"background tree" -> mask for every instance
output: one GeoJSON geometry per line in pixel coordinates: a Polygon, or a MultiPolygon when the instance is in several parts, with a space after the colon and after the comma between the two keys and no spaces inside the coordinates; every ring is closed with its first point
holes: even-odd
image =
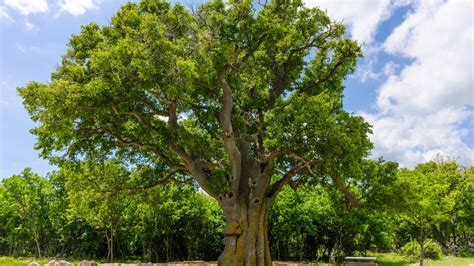
{"type": "MultiPolygon", "coordinates": [[[[450,242],[449,240],[443,240],[443,233],[448,233],[448,239],[452,235],[451,230],[442,230],[443,225],[451,221],[456,220],[456,207],[460,205],[459,199],[463,193],[461,187],[466,187],[468,180],[455,161],[444,161],[436,162],[432,161],[427,163],[417,165],[414,170],[402,169],[399,174],[399,180],[400,184],[403,188],[404,194],[401,198],[401,202],[405,201],[406,211],[402,213],[400,219],[401,225],[399,230],[406,230],[408,236],[414,238],[418,242],[420,249],[420,265],[423,265],[424,255],[424,246],[429,237],[436,237],[435,232],[438,232],[438,238],[440,242],[446,244],[450,242]]],[[[453,237],[456,238],[456,232],[453,237]]]]}
{"type": "MultiPolygon", "coordinates": [[[[164,186],[157,186],[153,167],[128,168],[127,174],[109,183],[109,178],[104,171],[90,171],[90,169],[107,169],[99,162],[90,161],[77,168],[67,165],[51,173],[44,178],[28,170],[3,180],[0,184],[0,255],[26,256],[39,255],[31,228],[31,220],[37,223],[41,255],[58,259],[85,258],[102,260],[108,253],[107,241],[103,227],[94,228],[88,221],[94,211],[78,211],[77,201],[83,196],[101,194],[105,197],[114,189],[124,201],[118,207],[117,213],[122,213],[120,224],[115,236],[115,252],[122,260],[163,262],[173,260],[215,259],[224,247],[224,238],[220,233],[224,227],[224,218],[218,202],[198,190],[197,186],[182,176],[164,186]],[[17,203],[21,197],[38,202],[30,206],[40,207],[41,211],[30,211],[34,218],[30,220],[22,218],[24,213],[17,203]]],[[[414,174],[403,176],[397,175],[396,164],[382,161],[362,161],[361,167],[365,176],[355,180],[351,178],[347,183],[362,206],[349,212],[345,197],[332,184],[329,179],[306,183],[296,191],[287,187],[283,189],[269,211],[270,249],[273,257],[282,260],[328,261],[350,255],[364,255],[369,251],[397,251],[416,259],[420,258],[419,243],[415,239],[419,237],[419,226],[411,216],[419,212],[410,200],[426,197],[418,194],[420,184],[424,187],[422,191],[443,188],[440,198],[447,196],[453,203],[453,208],[436,215],[447,217],[440,220],[430,220],[427,228],[429,234],[424,247],[426,258],[436,258],[441,255],[440,246],[448,253],[472,256],[471,242],[473,223],[473,176],[472,167],[461,167],[453,161],[440,161],[420,165],[420,169],[425,169],[430,182],[418,182],[419,175],[414,174]]],[[[91,205],[87,207],[99,212],[101,202],[97,205],[91,205]]],[[[109,162],[119,169],[125,169],[115,160],[109,162]]]]}
{"type": "Polygon", "coordinates": [[[31,131],[38,137],[37,147],[43,156],[57,163],[79,159],[115,156],[133,166],[144,166],[152,168],[157,182],[179,175],[193,178],[205,192],[217,200],[224,213],[226,246],[218,261],[222,265],[271,265],[267,233],[268,206],[284,186],[289,184],[295,187],[308,181],[327,180],[344,194],[350,209],[360,205],[347,187],[344,178],[360,176],[360,163],[372,146],[368,138],[369,125],[360,118],[342,110],[343,79],[353,71],[361,50],[356,42],[344,37],[344,25],[330,21],[326,13],[316,8],[306,8],[301,1],[272,1],[262,5],[251,1],[210,1],[191,11],[178,4],[172,5],[164,1],[143,0],[139,3],[127,3],[111,19],[110,25],[100,27],[94,23],[83,27],[81,33],[72,37],[62,62],[48,84],[32,82],[19,90],[26,108],[38,126],[31,131]],[[279,177],[272,183],[273,175],[279,177]]]}
{"type": "Polygon", "coordinates": [[[125,212],[125,230],[131,230],[125,234],[125,239],[130,239],[130,235],[136,236],[136,243],[132,244],[131,250],[141,249],[144,261],[163,261],[203,259],[211,260],[218,256],[223,244],[219,231],[223,226],[222,214],[213,212],[217,206],[215,202],[211,202],[207,196],[200,193],[191,184],[171,182],[165,186],[159,186],[146,190],[134,193],[133,197],[125,212]]]}
{"type": "Polygon", "coordinates": [[[112,262],[114,258],[115,245],[117,241],[117,236],[123,221],[123,213],[128,203],[127,194],[122,192],[122,188],[129,179],[129,173],[122,165],[112,161],[108,161],[101,163],[96,163],[88,161],[84,161],[78,167],[65,169],[64,171],[68,171],[67,187],[71,206],[71,212],[74,217],[82,217],[91,225],[97,229],[102,231],[105,236],[107,243],[107,261],[112,262]]]}
{"type": "Polygon", "coordinates": [[[32,250],[28,248],[33,246],[38,257],[42,257],[44,249],[47,249],[48,240],[51,239],[49,227],[50,224],[48,215],[52,191],[50,184],[45,179],[34,173],[27,167],[21,174],[2,180],[1,199],[2,206],[0,213],[4,222],[4,230],[8,232],[4,240],[12,249],[9,253],[13,255],[11,251],[24,250],[32,250]]]}
{"type": "Polygon", "coordinates": [[[381,160],[375,161],[361,161],[360,165],[364,176],[350,180],[349,184],[362,208],[347,212],[348,207],[343,195],[329,183],[321,181],[316,184],[307,184],[297,191],[286,188],[272,206],[270,213],[270,228],[271,250],[276,258],[284,260],[291,260],[328,261],[331,257],[341,262],[344,256],[353,255],[357,253],[365,255],[367,250],[392,250],[394,246],[394,226],[393,222],[394,210],[397,210],[395,201],[400,196],[397,184],[397,164],[381,160]]]}

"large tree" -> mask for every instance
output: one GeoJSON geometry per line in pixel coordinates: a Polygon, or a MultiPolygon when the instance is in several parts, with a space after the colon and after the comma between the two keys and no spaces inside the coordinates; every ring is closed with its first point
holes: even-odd
{"type": "Polygon", "coordinates": [[[38,126],[31,131],[38,137],[37,147],[43,156],[54,162],[113,156],[127,160],[132,166],[146,166],[153,179],[144,181],[143,187],[161,183],[174,177],[194,179],[202,189],[218,201],[225,214],[226,226],[224,230],[226,246],[218,261],[222,265],[271,265],[267,232],[268,207],[283,186],[322,181],[334,184],[347,198],[349,209],[360,205],[345,183],[345,178],[355,179],[361,176],[360,163],[372,146],[368,138],[370,127],[362,118],[348,113],[342,109],[343,79],[354,70],[361,49],[356,42],[345,37],[343,24],[331,21],[325,12],[317,8],[306,8],[301,1],[282,1],[216,0],[191,8],[158,0],[143,0],[139,3],[127,3],[111,19],[110,25],[100,26],[94,23],[84,26],[80,34],[71,37],[68,50],[48,84],[31,82],[19,90],[28,111],[38,126]]]}

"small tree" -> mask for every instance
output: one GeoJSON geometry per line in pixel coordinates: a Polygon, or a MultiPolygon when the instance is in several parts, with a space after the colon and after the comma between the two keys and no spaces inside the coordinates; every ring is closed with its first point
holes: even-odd
{"type": "Polygon", "coordinates": [[[153,169],[158,183],[178,175],[192,177],[202,189],[218,201],[225,215],[226,246],[219,260],[219,265],[271,265],[267,234],[268,206],[285,184],[295,186],[310,181],[330,180],[347,198],[349,209],[360,205],[345,184],[344,177],[358,178],[360,174],[359,164],[372,146],[368,138],[369,126],[361,117],[354,116],[342,110],[343,80],[354,69],[361,50],[356,42],[344,37],[344,25],[330,21],[326,13],[316,8],[306,8],[300,0],[286,1],[276,0],[263,4],[245,0],[213,0],[190,11],[178,4],[172,5],[164,1],[143,0],[139,3],[127,3],[112,17],[110,25],[100,27],[93,23],[82,28],[82,32],[70,39],[69,48],[49,84],[32,82],[19,90],[30,116],[39,125],[31,131],[38,137],[37,147],[43,156],[55,162],[80,158],[115,155],[136,165],[146,165],[153,169]]]}
{"type": "Polygon", "coordinates": [[[401,218],[402,222],[407,224],[417,242],[420,248],[420,266],[422,266],[425,255],[424,247],[432,231],[442,223],[449,220],[453,209],[456,203],[455,199],[459,196],[460,190],[457,184],[463,179],[458,165],[453,161],[432,162],[417,165],[414,170],[402,169],[399,174],[399,181],[405,192],[403,197],[405,202],[406,209],[401,218]]]}

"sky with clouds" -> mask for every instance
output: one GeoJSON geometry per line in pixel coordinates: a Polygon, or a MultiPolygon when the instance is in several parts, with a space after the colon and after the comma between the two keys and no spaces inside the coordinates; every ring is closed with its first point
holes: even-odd
{"type": "MultiPolygon", "coordinates": [[[[362,116],[374,127],[371,138],[375,145],[371,158],[383,157],[387,160],[398,161],[403,167],[412,167],[418,163],[434,159],[439,155],[453,158],[465,165],[474,165],[474,114],[473,25],[474,3],[468,0],[303,0],[308,7],[318,6],[326,10],[332,19],[345,22],[349,36],[359,41],[363,48],[365,57],[359,61],[358,70],[345,81],[346,87],[344,105],[346,110],[362,116]]],[[[44,174],[53,169],[47,162],[39,158],[34,148],[35,138],[28,132],[34,125],[23,108],[15,89],[31,80],[46,82],[64,54],[68,38],[73,34],[79,33],[81,26],[93,21],[101,25],[108,24],[111,16],[126,0],[0,0],[0,179],[21,172],[24,167],[32,167],[34,171],[44,174]]],[[[189,6],[198,1],[181,1],[189,6]]]]}

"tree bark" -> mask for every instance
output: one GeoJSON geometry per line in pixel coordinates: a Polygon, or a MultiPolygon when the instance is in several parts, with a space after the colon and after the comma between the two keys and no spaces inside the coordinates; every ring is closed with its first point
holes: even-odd
{"type": "Polygon", "coordinates": [[[221,206],[224,212],[226,223],[224,230],[225,240],[225,248],[218,261],[218,265],[233,266],[268,266],[272,265],[269,248],[267,229],[269,199],[265,198],[261,199],[260,198],[242,197],[237,200],[231,206],[221,201],[221,206]]]}
{"type": "Polygon", "coordinates": [[[420,261],[419,266],[423,266],[424,258],[424,243],[420,243],[420,261]]]}
{"type": "Polygon", "coordinates": [[[113,252],[114,246],[113,248],[114,235],[112,230],[110,233],[110,237],[107,230],[105,233],[106,234],[107,244],[108,251],[107,254],[107,262],[113,262],[114,257],[113,252]]]}
{"type": "Polygon", "coordinates": [[[41,250],[38,238],[39,237],[35,236],[35,241],[37,249],[38,254],[38,258],[41,258],[42,256],[41,250]]]}
{"type": "Polygon", "coordinates": [[[426,242],[427,236],[427,235],[424,230],[423,224],[422,223],[420,230],[419,242],[420,248],[420,262],[419,266],[423,266],[424,259],[425,257],[425,253],[424,246],[426,242]]]}

